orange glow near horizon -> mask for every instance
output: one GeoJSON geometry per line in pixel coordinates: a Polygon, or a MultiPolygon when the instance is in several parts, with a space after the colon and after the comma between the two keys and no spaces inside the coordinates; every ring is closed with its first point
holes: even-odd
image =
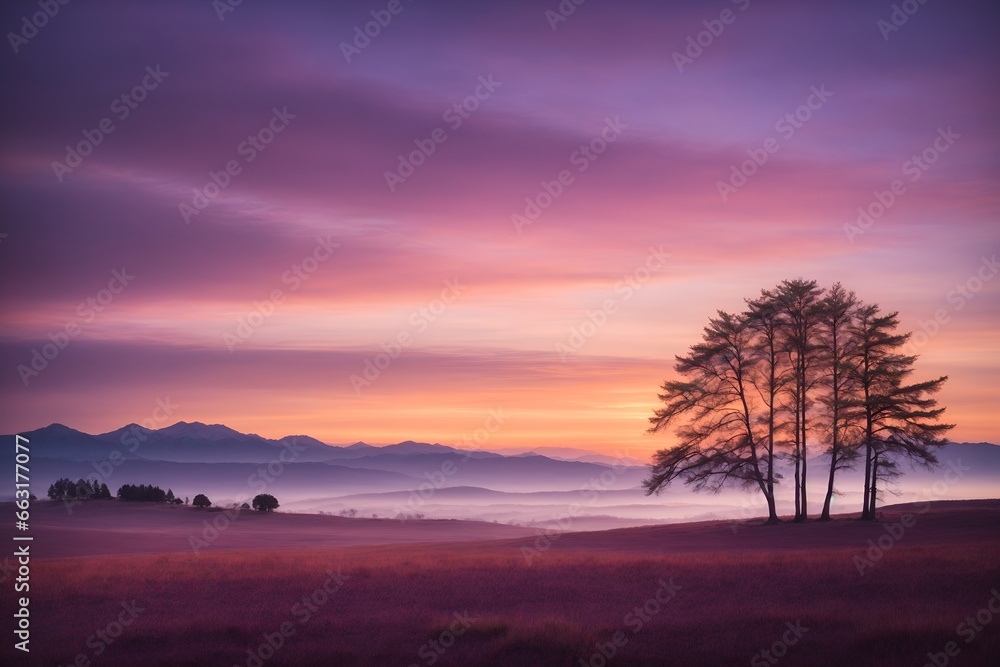
{"type": "Polygon", "coordinates": [[[203,421],[272,437],[304,433],[331,443],[422,441],[461,443],[496,408],[508,416],[487,447],[567,446],[645,457],[671,439],[645,434],[659,387],[717,309],[741,310],[746,299],[789,278],[842,283],[865,301],[899,313],[902,329],[918,336],[916,378],[951,376],[940,397],[955,440],[1000,442],[1000,338],[998,115],[993,33],[971,23],[966,9],[941,5],[886,44],[863,7],[814,8],[796,14],[792,32],[787,7],[753,6],[753,25],[728,32],[687,71],[678,72],[668,53],[704,21],[700,5],[647,3],[648,20],[608,2],[581,12],[555,31],[531,3],[468,8],[475,41],[433,2],[349,64],[323,25],[355,25],[350,3],[328,3],[303,14],[258,5],[218,31],[204,7],[159,3],[68,33],[5,65],[11,90],[0,167],[4,219],[0,272],[4,284],[0,432],[14,433],[58,422],[92,433],[146,420],[165,396],[180,406],[169,420],[203,421]],[[171,76],[70,174],[53,174],[53,162],[130,87],[148,57],[162,63],[171,76]],[[251,162],[237,149],[277,108],[295,116],[251,162]],[[457,128],[441,116],[488,75],[503,83],[457,128]],[[388,177],[439,126],[448,137],[400,183],[388,177]],[[775,124],[798,110],[816,86],[833,94],[790,136],[775,124]],[[781,145],[731,193],[719,188],[772,136],[781,145]],[[183,211],[231,159],[242,169],[194,215],[183,211]],[[192,34],[185,42],[151,37],[148,53],[134,41],[135,25],[152,35],[192,34]],[[105,294],[113,271],[136,276],[121,293],[105,294]],[[934,150],[933,166],[913,173],[913,158],[934,150]],[[895,178],[904,186],[888,206],[879,203],[895,178]],[[885,209],[861,229],[862,214],[885,209]]]}

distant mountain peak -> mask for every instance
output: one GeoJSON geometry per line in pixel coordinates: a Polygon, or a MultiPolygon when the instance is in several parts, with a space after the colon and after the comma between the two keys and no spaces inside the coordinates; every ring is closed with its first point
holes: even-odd
{"type": "Polygon", "coordinates": [[[436,443],[425,443],[409,440],[398,443],[378,448],[383,453],[410,453],[414,454],[421,453],[452,453],[458,451],[454,448],[436,443]]]}
{"type": "Polygon", "coordinates": [[[145,432],[151,432],[152,430],[137,423],[133,422],[128,424],[127,424],[120,429],[119,430],[125,429],[130,430],[139,430],[145,432]]]}
{"type": "Polygon", "coordinates": [[[55,433],[63,432],[64,433],[82,433],[74,429],[63,424],[54,422],[48,426],[37,430],[44,430],[55,433]]]}
{"type": "Polygon", "coordinates": [[[259,436],[251,434],[243,434],[227,426],[220,424],[206,424],[198,421],[190,422],[180,421],[172,425],[158,430],[158,434],[214,441],[226,438],[234,438],[249,437],[257,439],[263,439],[259,436]]]}

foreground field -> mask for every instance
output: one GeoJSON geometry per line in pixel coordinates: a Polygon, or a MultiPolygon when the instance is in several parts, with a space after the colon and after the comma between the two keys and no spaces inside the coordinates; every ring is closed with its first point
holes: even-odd
{"type": "MultiPolygon", "coordinates": [[[[189,552],[43,559],[32,561],[32,653],[27,662],[4,645],[2,654],[21,664],[84,664],[78,656],[94,665],[606,665],[925,665],[933,655],[940,665],[988,665],[1000,655],[1000,621],[991,609],[1000,609],[1000,503],[986,502],[965,505],[943,505],[898,524],[909,508],[887,510],[879,526],[843,519],[830,524],[764,526],[711,523],[624,530],[478,541],[283,549],[277,523],[271,549],[189,552]]],[[[342,520],[329,530],[366,532],[364,524],[342,520]]],[[[9,581],[3,588],[4,609],[12,607],[9,581]]]]}

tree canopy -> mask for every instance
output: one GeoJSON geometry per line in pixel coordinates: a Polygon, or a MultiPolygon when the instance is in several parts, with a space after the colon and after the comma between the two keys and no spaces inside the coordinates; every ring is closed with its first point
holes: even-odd
{"type": "Polygon", "coordinates": [[[664,381],[659,398],[663,405],[653,413],[650,433],[673,429],[677,444],[655,453],[649,476],[644,482],[647,494],[659,493],[677,478],[699,491],[717,492],[729,485],[759,490],[767,502],[769,521],[778,521],[774,490],[783,477],[775,469],[782,458],[790,461],[794,473],[793,490],[796,520],[808,518],[807,491],[809,447],[821,444],[829,458],[822,518],[828,519],[837,471],[864,463],[863,518],[873,518],[882,483],[899,475],[901,461],[929,467],[938,463],[934,451],[945,443],[943,436],[953,425],[938,422],[944,410],[933,397],[945,383],[946,377],[909,384],[917,356],[901,353],[911,334],[898,332],[898,313],[882,313],[879,306],[865,304],[838,283],[826,290],[813,281],[798,279],[761,292],[741,314],[718,311],[686,355],[675,357],[676,379],[664,381]]]}
{"type": "Polygon", "coordinates": [[[273,495],[267,494],[259,494],[252,500],[253,509],[264,512],[268,512],[278,508],[279,504],[277,500],[273,495]]]}

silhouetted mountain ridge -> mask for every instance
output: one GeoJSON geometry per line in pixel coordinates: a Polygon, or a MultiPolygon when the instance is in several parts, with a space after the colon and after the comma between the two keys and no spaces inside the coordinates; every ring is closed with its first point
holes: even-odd
{"type": "MultiPolygon", "coordinates": [[[[241,433],[225,425],[196,422],[181,422],[158,429],[149,429],[135,423],[94,436],[57,423],[23,434],[32,446],[33,481],[45,487],[59,477],[100,477],[115,489],[123,483],[152,483],[188,493],[210,492],[236,498],[251,490],[281,494],[283,503],[304,499],[431,489],[432,504],[459,507],[468,494],[552,492],[571,495],[552,496],[551,503],[578,498],[589,505],[596,497],[619,508],[627,507],[630,496],[642,497],[641,481],[649,474],[645,465],[621,465],[616,458],[595,454],[591,457],[576,448],[536,448],[499,453],[485,450],[463,450],[436,443],[424,443],[411,440],[382,446],[359,442],[345,446],[329,445],[307,435],[291,435],[276,439],[241,433]],[[465,487],[465,492],[444,490],[465,487]]],[[[964,469],[961,487],[972,495],[981,494],[1000,480],[1000,447],[987,443],[950,443],[940,451],[941,469],[906,474],[905,484],[917,488],[931,485],[943,475],[949,463],[960,464],[964,469]]],[[[821,492],[825,476],[824,456],[810,457],[810,492],[821,492]]],[[[861,486],[857,470],[838,473],[837,489],[846,493],[844,501],[861,486]]],[[[671,488],[680,495],[649,501],[677,503],[689,490],[680,483],[671,488]]],[[[517,502],[542,501],[543,496],[520,497],[517,502]]],[[[507,506],[511,499],[495,496],[492,501],[507,506]]],[[[788,461],[782,461],[780,470],[788,475],[788,461]]]]}

